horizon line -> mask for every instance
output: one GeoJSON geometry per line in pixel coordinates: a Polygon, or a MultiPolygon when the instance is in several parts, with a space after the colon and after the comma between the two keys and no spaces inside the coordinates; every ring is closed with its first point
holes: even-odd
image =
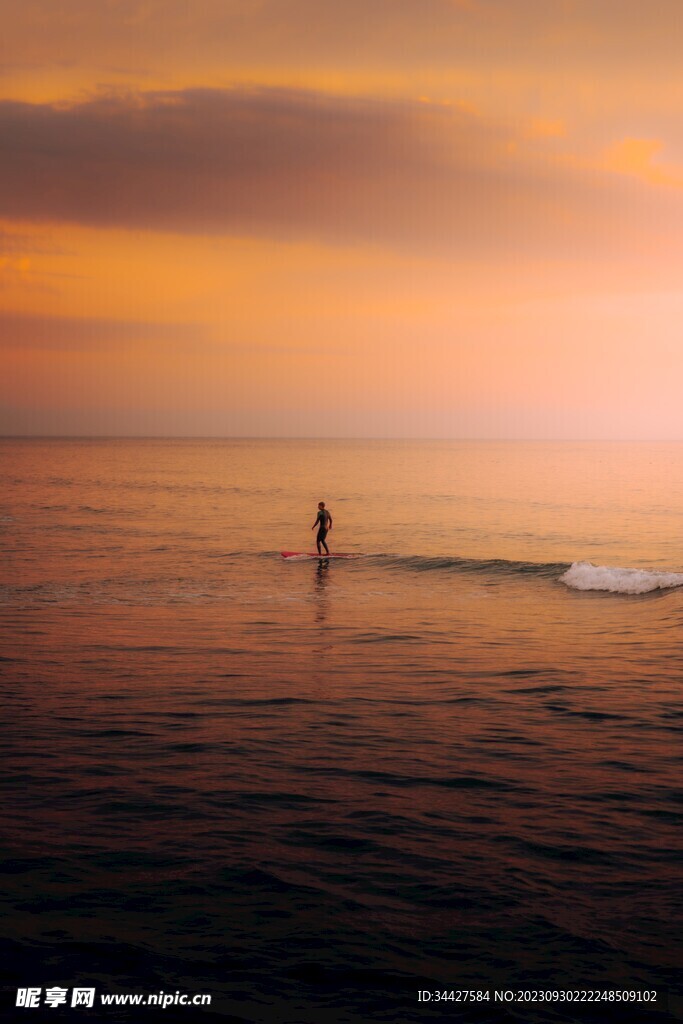
{"type": "Polygon", "coordinates": [[[429,442],[442,441],[484,443],[683,443],[683,438],[589,437],[504,437],[420,436],[398,435],[271,435],[154,434],[85,434],[0,434],[0,441],[137,441],[288,441],[340,441],[344,442],[363,441],[420,441],[429,442]]]}

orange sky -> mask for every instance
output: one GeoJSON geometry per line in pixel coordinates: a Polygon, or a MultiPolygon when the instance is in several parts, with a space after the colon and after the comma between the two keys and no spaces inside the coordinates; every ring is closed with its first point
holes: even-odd
{"type": "Polygon", "coordinates": [[[683,310],[683,24],[679,0],[601,2],[578,0],[363,0],[323,3],[303,0],[83,0],[0,2],[0,433],[605,438],[683,438],[681,314],[683,310]]]}

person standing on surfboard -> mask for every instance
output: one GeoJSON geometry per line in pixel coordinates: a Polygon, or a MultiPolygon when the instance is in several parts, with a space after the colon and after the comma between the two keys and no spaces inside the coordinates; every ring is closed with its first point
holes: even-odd
{"type": "Polygon", "coordinates": [[[317,550],[319,555],[322,556],[321,544],[323,546],[327,555],[330,554],[326,541],[327,532],[332,528],[332,517],[325,507],[325,503],[322,501],[318,503],[318,510],[315,522],[311,528],[313,531],[318,525],[318,531],[316,539],[317,550]]]}

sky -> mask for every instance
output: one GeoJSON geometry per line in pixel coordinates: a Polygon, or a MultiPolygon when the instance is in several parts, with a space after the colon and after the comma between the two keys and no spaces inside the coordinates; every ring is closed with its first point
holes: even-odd
{"type": "Polygon", "coordinates": [[[683,439],[683,69],[683,6],[676,0],[377,0],[24,0],[0,4],[0,435],[79,435],[683,439]]]}

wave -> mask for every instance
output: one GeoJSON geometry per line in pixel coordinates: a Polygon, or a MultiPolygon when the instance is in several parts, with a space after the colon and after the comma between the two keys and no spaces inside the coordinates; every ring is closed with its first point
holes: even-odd
{"type": "Polygon", "coordinates": [[[370,556],[371,560],[386,567],[421,572],[437,570],[509,575],[530,575],[556,579],[559,573],[566,573],[570,568],[570,563],[566,562],[537,563],[533,562],[501,559],[476,559],[457,557],[440,557],[376,555],[370,556]]]}
{"type": "Polygon", "coordinates": [[[642,594],[658,590],[673,588],[683,586],[683,573],[677,573],[616,567],[598,566],[586,561],[573,562],[565,573],[560,577],[560,581],[572,589],[584,591],[603,591],[626,594],[642,594]]]}
{"type": "Polygon", "coordinates": [[[450,571],[499,576],[534,576],[562,582],[571,589],[583,591],[599,591],[634,595],[683,586],[683,573],[617,567],[599,566],[587,561],[563,562],[535,562],[498,559],[473,559],[457,557],[435,557],[377,555],[369,556],[370,560],[385,567],[419,572],[438,571],[450,571]]]}

